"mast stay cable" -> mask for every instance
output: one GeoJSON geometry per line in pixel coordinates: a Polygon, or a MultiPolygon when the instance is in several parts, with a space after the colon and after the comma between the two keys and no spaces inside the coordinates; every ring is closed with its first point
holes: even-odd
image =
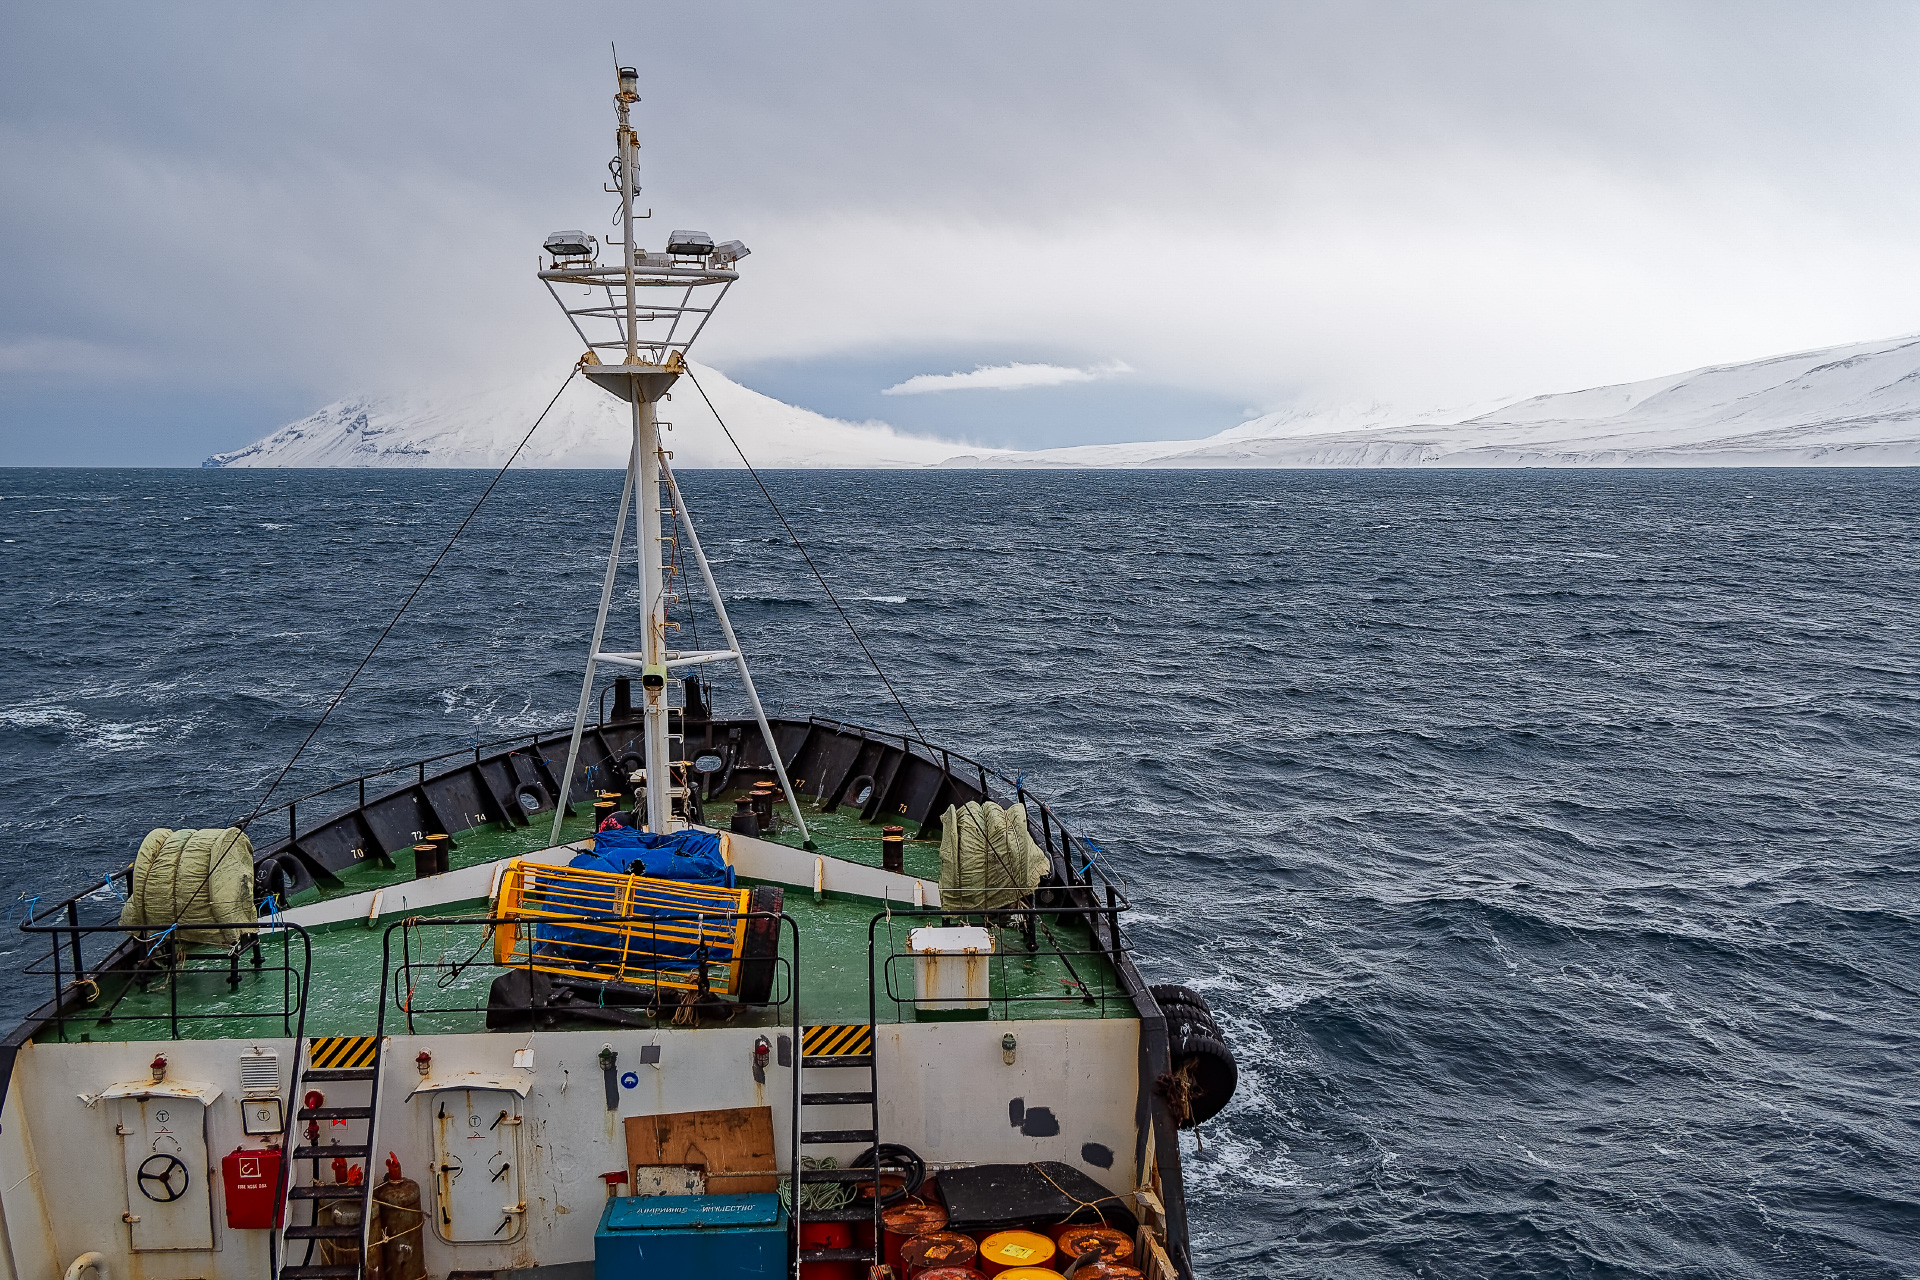
{"type": "Polygon", "coordinates": [[[916,737],[931,754],[934,750],[872,652],[786,517],[726,424],[690,366],[685,371],[763,496],[864,655],[916,737]]]}
{"type": "MultiPolygon", "coordinates": [[[[243,831],[260,813],[274,792],[329,718],[445,558],[551,411],[578,371],[576,365],[497,472],[352,673],[330,700],[320,717],[245,819],[236,824],[243,831]]],[[[175,909],[176,924],[207,889],[218,866],[230,853],[235,842],[230,842],[224,852],[210,864],[192,895],[175,909]]]]}

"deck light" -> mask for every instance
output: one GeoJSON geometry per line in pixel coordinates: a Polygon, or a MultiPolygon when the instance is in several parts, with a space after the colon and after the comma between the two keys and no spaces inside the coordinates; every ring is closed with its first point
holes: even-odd
{"type": "Polygon", "coordinates": [[[726,265],[748,256],[751,251],[744,243],[736,239],[725,242],[717,246],[713,252],[713,257],[718,264],[726,265]]]}
{"type": "Polygon", "coordinates": [[[579,230],[555,231],[547,237],[543,246],[548,253],[557,258],[592,257],[598,253],[598,242],[596,238],[579,230]]]}
{"type": "Polygon", "coordinates": [[[667,253],[674,256],[691,256],[706,257],[714,252],[714,243],[711,237],[704,232],[685,230],[676,230],[670,235],[667,246],[667,253]]]}

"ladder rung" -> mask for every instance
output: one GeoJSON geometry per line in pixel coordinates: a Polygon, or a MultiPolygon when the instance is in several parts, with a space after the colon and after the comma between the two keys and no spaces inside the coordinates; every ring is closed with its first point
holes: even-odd
{"type": "Polygon", "coordinates": [[[297,1112],[297,1118],[302,1120],[367,1119],[372,1117],[372,1107],[326,1107],[316,1108],[300,1108],[297,1112]]]}
{"type": "Polygon", "coordinates": [[[278,1273],[282,1280],[358,1280],[361,1270],[355,1265],[288,1265],[282,1267],[278,1273]]]}
{"type": "Polygon", "coordinates": [[[336,1081],[373,1080],[377,1072],[371,1068],[357,1068],[335,1069],[313,1068],[300,1073],[302,1081],[336,1081]]]}
{"type": "MultiPolygon", "coordinates": [[[[801,1182],[806,1183],[812,1182],[827,1183],[854,1183],[873,1182],[875,1175],[871,1168],[857,1168],[807,1169],[803,1168],[800,1172],[801,1182]]],[[[803,1213],[803,1218],[810,1215],[803,1213]]]]}
{"type": "Polygon", "coordinates": [[[363,1233],[360,1224],[346,1225],[288,1226],[285,1231],[286,1237],[292,1239],[332,1239],[352,1237],[358,1237],[363,1233]]]}
{"type": "Polygon", "coordinates": [[[333,1145],[318,1147],[297,1146],[291,1154],[291,1159],[328,1159],[332,1158],[365,1159],[370,1153],[370,1147],[366,1146],[333,1145]]]}
{"type": "Polygon", "coordinates": [[[871,1201],[863,1206],[852,1206],[830,1209],[804,1209],[803,1214],[803,1222],[829,1221],[840,1222],[871,1222],[874,1218],[874,1211],[871,1201]]]}
{"type": "MultiPolygon", "coordinates": [[[[801,1250],[800,1257],[803,1262],[822,1261],[871,1261],[874,1255],[870,1249],[850,1248],[821,1248],[801,1250]]],[[[803,1214],[803,1220],[818,1220],[818,1214],[803,1214]]]]}
{"type": "Polygon", "coordinates": [[[820,1056],[807,1056],[802,1059],[802,1066],[813,1068],[855,1067],[871,1066],[873,1061],[872,1054],[857,1054],[855,1055],[820,1056]]]}
{"type": "Polygon", "coordinates": [[[869,1129],[803,1131],[800,1136],[801,1143],[805,1145],[821,1145],[859,1143],[874,1143],[877,1139],[876,1133],[869,1129]]]}
{"type": "Polygon", "coordinates": [[[359,1198],[359,1189],[350,1184],[305,1184],[289,1188],[288,1195],[290,1199],[310,1199],[314,1200],[327,1199],[350,1200],[359,1198]]]}
{"type": "Polygon", "coordinates": [[[817,1105],[826,1106],[871,1104],[875,1095],[871,1092],[829,1092],[827,1093],[804,1093],[801,1098],[802,1105],[817,1105]]]}

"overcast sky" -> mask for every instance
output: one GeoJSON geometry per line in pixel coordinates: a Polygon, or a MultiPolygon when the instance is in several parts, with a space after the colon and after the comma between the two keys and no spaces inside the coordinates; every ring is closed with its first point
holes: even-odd
{"type": "Polygon", "coordinates": [[[1267,409],[1360,398],[1428,407],[1621,381],[1717,362],[1920,330],[1920,5],[1148,4],[966,4],[384,5],[8,4],[0,26],[0,463],[194,464],[349,392],[564,367],[578,351],[533,272],[538,241],[553,228],[609,229],[610,39],[639,70],[648,239],[682,226],[745,240],[755,252],[698,354],[746,383],[819,411],[1010,446],[1207,435],[1267,409]]]}

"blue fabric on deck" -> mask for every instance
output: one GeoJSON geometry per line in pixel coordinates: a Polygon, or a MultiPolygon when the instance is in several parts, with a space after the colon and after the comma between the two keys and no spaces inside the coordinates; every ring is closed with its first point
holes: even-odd
{"type": "Polygon", "coordinates": [[[735,871],[721,856],[719,835],[692,829],[666,834],[644,833],[623,827],[613,827],[595,835],[595,848],[574,858],[569,866],[625,874],[637,873],[651,878],[731,888],[735,887],[735,871]]]}

